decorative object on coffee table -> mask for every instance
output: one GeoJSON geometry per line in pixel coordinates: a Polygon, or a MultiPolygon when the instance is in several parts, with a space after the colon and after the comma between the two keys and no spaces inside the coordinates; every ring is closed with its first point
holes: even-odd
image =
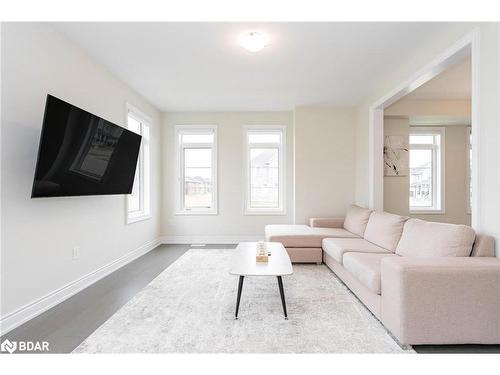
{"type": "Polygon", "coordinates": [[[266,249],[265,244],[263,241],[259,241],[257,244],[256,255],[256,261],[259,262],[267,263],[268,261],[268,254],[266,249]]]}

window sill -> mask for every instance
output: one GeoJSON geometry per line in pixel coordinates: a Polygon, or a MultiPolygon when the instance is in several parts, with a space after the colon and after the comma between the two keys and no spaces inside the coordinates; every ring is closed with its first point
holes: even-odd
{"type": "Polygon", "coordinates": [[[211,215],[213,216],[218,215],[218,211],[202,211],[194,210],[191,210],[187,211],[177,211],[176,210],[175,215],[184,216],[196,216],[201,215],[199,216],[211,215]]]}
{"type": "Polygon", "coordinates": [[[271,210],[263,211],[256,211],[258,210],[252,211],[247,211],[245,210],[243,214],[245,215],[243,216],[284,216],[286,215],[286,211],[269,211],[271,210]]]}
{"type": "Polygon", "coordinates": [[[152,218],[152,215],[146,214],[148,215],[140,215],[129,217],[127,217],[127,219],[126,224],[130,224],[141,221],[147,220],[152,218]]]}
{"type": "Polygon", "coordinates": [[[445,214],[445,210],[410,210],[409,213],[411,215],[443,215],[445,214]]]}

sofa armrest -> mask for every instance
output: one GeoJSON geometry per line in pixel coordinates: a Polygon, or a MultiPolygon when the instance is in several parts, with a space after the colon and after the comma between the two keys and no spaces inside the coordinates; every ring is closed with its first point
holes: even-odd
{"type": "Polygon", "coordinates": [[[310,218],[309,221],[309,225],[312,227],[335,228],[343,228],[344,222],[344,218],[310,218]]]}
{"type": "Polygon", "coordinates": [[[383,323],[402,344],[500,344],[500,259],[492,257],[473,258],[467,257],[420,259],[405,257],[387,257],[381,261],[381,319],[383,323]]]}
{"type": "Polygon", "coordinates": [[[476,234],[475,240],[472,249],[471,256],[476,257],[495,257],[495,241],[494,237],[488,235],[480,234],[476,234]]]}

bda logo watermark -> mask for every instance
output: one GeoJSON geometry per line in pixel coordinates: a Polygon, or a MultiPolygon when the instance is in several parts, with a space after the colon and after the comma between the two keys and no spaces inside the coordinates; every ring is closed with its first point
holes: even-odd
{"type": "Polygon", "coordinates": [[[11,341],[7,339],[0,344],[0,351],[3,352],[13,353],[17,350],[19,352],[49,352],[49,343],[46,341],[38,342],[40,341],[11,341]]]}
{"type": "Polygon", "coordinates": [[[11,342],[11,341],[7,339],[5,340],[4,340],[0,346],[0,351],[4,352],[8,352],[12,354],[17,348],[17,342],[11,342]]]}

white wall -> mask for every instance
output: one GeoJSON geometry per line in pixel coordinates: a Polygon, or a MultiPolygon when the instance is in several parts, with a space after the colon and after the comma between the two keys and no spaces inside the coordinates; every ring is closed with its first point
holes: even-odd
{"type": "Polygon", "coordinates": [[[353,109],[302,107],[296,107],[295,113],[295,223],[300,224],[307,223],[310,217],[321,217],[344,216],[347,206],[353,203],[354,199],[355,179],[355,114],[353,109]]]}
{"type": "MultiPolygon", "coordinates": [[[[421,51],[417,51],[410,61],[389,77],[381,80],[380,87],[362,104],[357,108],[356,135],[356,169],[357,173],[356,186],[356,201],[360,204],[367,205],[369,196],[368,184],[369,164],[368,145],[369,123],[368,118],[370,105],[408,78],[465,35],[478,26],[480,37],[480,76],[479,89],[480,101],[478,110],[480,118],[479,146],[479,164],[478,168],[479,178],[479,231],[495,236],[500,242],[500,227],[498,223],[498,212],[500,212],[500,201],[497,196],[500,189],[500,175],[497,170],[500,162],[500,153],[498,145],[500,141],[500,134],[499,130],[500,114],[498,107],[500,100],[500,66],[499,62],[500,46],[500,32],[498,23],[483,23],[478,25],[470,24],[459,24],[454,26],[445,34],[438,36],[421,51]]],[[[500,246],[497,245],[497,256],[500,256],[500,246]]]]}
{"type": "Polygon", "coordinates": [[[2,171],[2,205],[1,209],[2,225],[1,313],[2,317],[90,273],[159,237],[160,230],[159,209],[159,152],[160,114],[154,107],[101,66],[92,61],[85,53],[46,25],[27,23],[3,23],[2,28],[2,171]],[[120,125],[125,125],[125,103],[129,102],[152,117],[152,219],[128,225],[125,224],[125,195],[30,199],[31,190],[45,102],[48,92],[120,125]],[[79,260],[72,260],[72,249],[79,245],[81,253],[79,260]]]}
{"type": "Polygon", "coordinates": [[[162,235],[170,242],[237,242],[242,239],[264,238],[264,225],[269,224],[293,223],[293,112],[212,112],[210,113],[164,113],[162,121],[162,142],[163,176],[164,182],[162,208],[162,235]],[[175,125],[218,125],[218,215],[176,215],[175,189],[178,185],[175,169],[174,140],[175,125]],[[243,215],[244,189],[243,171],[244,165],[244,140],[243,131],[245,125],[286,125],[286,215],[243,215]]]}

